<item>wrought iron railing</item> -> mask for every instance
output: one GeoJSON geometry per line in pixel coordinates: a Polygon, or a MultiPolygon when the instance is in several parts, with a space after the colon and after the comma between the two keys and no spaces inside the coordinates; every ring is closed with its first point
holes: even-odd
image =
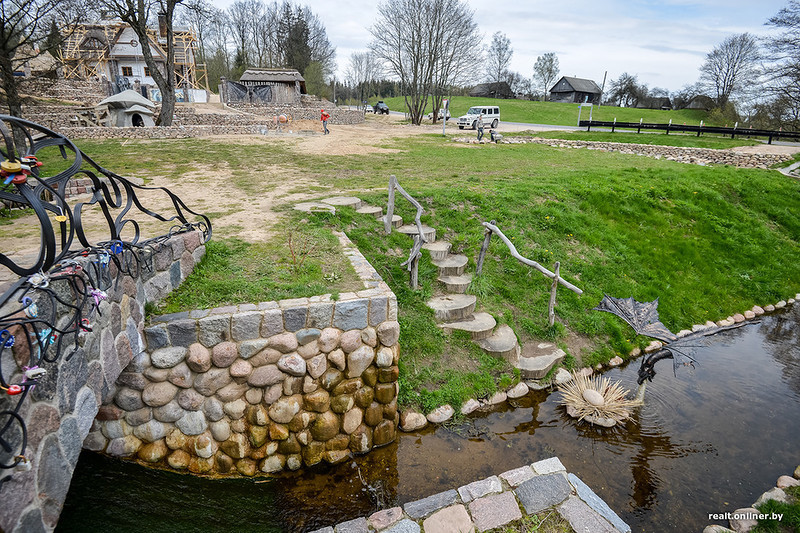
{"type": "MultiPolygon", "coordinates": [[[[39,251],[32,259],[12,258],[9,250],[0,250],[0,270],[6,268],[19,277],[0,297],[0,469],[28,470],[32,466],[26,455],[27,427],[20,410],[37,385],[46,383],[48,373],[62,357],[71,358],[80,345],[81,337],[92,331],[92,322],[108,289],[125,274],[135,278],[153,269],[153,255],[160,245],[177,233],[200,230],[206,243],[211,236],[211,224],[207,217],[188,208],[180,198],[166,188],[141,186],[102,167],[82,152],[67,138],[32,122],[0,114],[0,207],[28,209],[36,218],[40,233],[39,251]],[[166,215],[144,207],[136,192],[159,191],[167,195],[174,212],[166,215]],[[143,240],[140,225],[133,216],[141,213],[169,225],[165,235],[143,240]],[[91,178],[90,197],[70,206],[67,200],[67,190],[70,180],[77,177],[91,178]],[[64,162],[57,165],[66,169],[49,176],[45,174],[51,161],[40,160],[37,154],[48,147],[57,147],[64,162]],[[83,219],[89,209],[101,212],[102,240],[91,239],[86,226],[92,225],[91,235],[97,235],[97,222],[83,219]]],[[[11,477],[0,478],[0,485],[11,477]]]]}

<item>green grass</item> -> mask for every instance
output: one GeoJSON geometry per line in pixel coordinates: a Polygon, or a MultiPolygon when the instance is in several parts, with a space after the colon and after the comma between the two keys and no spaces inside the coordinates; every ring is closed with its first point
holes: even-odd
{"type": "MultiPolygon", "coordinates": [[[[463,115],[471,106],[482,105],[500,106],[501,121],[574,126],[578,124],[579,104],[484,98],[462,97],[452,97],[450,104],[450,111],[453,118],[463,115]]],[[[700,110],[678,110],[668,111],[617,107],[613,106],[594,106],[591,119],[601,121],[612,121],[616,118],[619,122],[637,122],[641,119],[651,123],[667,123],[671,120],[676,124],[699,125],[701,120],[708,125],[708,112],[700,110]]],[[[404,97],[393,97],[384,100],[392,111],[402,111],[406,109],[404,97]]],[[[584,108],[581,113],[581,120],[589,120],[589,108],[584,108]]],[[[424,114],[432,110],[430,102],[424,114]]]]}
{"type": "Polygon", "coordinates": [[[766,514],[779,514],[783,516],[780,521],[773,519],[759,520],[757,526],[751,530],[754,533],[800,533],[800,487],[791,487],[784,490],[790,498],[790,503],[784,503],[773,500],[769,500],[757,508],[760,512],[766,514]]]}
{"type": "Polygon", "coordinates": [[[532,515],[528,515],[505,526],[490,530],[491,533],[574,533],[574,529],[570,526],[569,522],[565,519],[553,509],[549,509],[532,515]]]}
{"type": "MultiPolygon", "coordinates": [[[[579,140],[587,141],[627,143],[679,147],[691,147],[717,149],[723,149],[761,144],[759,141],[746,139],[733,139],[716,136],[704,135],[700,137],[693,135],[654,133],[638,133],[627,131],[603,132],[589,131],[549,131],[543,132],[527,133],[528,136],[533,136],[550,139],[579,140]]],[[[526,135],[526,133],[509,133],[505,137],[511,137],[526,135]]]]}

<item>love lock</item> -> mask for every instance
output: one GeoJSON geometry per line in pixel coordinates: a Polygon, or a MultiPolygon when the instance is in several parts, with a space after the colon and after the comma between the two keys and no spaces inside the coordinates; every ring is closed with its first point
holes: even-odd
{"type": "Polygon", "coordinates": [[[21,386],[16,384],[13,384],[8,387],[6,391],[8,395],[14,396],[15,395],[19,395],[23,390],[21,386]]]}
{"type": "Polygon", "coordinates": [[[39,161],[37,157],[33,155],[29,155],[20,158],[21,163],[28,165],[30,167],[40,167],[44,164],[39,161]]]}
{"type": "Polygon", "coordinates": [[[1,170],[9,174],[13,174],[18,173],[22,171],[22,166],[20,161],[13,161],[5,160],[0,163],[0,170],[1,170]]]}
{"type": "Polygon", "coordinates": [[[17,472],[26,472],[32,470],[32,463],[26,457],[22,456],[17,456],[21,459],[19,463],[14,467],[17,472]]]}
{"type": "Polygon", "coordinates": [[[9,348],[13,347],[15,342],[15,338],[9,331],[4,329],[4,330],[0,331],[0,339],[1,339],[7,336],[6,340],[3,343],[4,347],[9,348]]]}
{"type": "Polygon", "coordinates": [[[123,252],[123,245],[121,241],[114,241],[114,242],[111,248],[111,252],[115,254],[119,254],[123,252]]]}
{"type": "Polygon", "coordinates": [[[92,328],[90,322],[88,318],[82,318],[81,321],[80,325],[82,330],[87,332],[91,332],[92,328]]]}
{"type": "Polygon", "coordinates": [[[47,374],[47,370],[36,366],[25,370],[24,374],[26,378],[30,380],[34,380],[43,377],[47,374]]]}
{"type": "Polygon", "coordinates": [[[68,219],[68,218],[64,213],[63,209],[59,206],[60,215],[57,215],[54,217],[57,222],[61,223],[65,223],[68,219]]]}
{"type": "MultiPolygon", "coordinates": [[[[24,309],[25,315],[29,318],[36,318],[38,315],[38,308],[37,304],[31,301],[24,309]]],[[[23,305],[25,303],[23,300],[23,305]]],[[[29,298],[25,298],[29,300],[29,298]]]]}
{"type": "Polygon", "coordinates": [[[28,278],[28,282],[32,285],[37,288],[45,288],[49,286],[49,280],[45,274],[40,272],[33,275],[28,278]]]}

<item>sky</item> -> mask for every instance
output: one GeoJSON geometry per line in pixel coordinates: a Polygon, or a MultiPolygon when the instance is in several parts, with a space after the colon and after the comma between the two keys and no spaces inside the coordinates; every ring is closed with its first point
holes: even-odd
{"type": "MultiPolygon", "coordinates": [[[[788,3],[784,0],[566,0],[559,1],[501,0],[485,1],[467,0],[483,35],[483,46],[488,46],[494,33],[500,31],[510,39],[513,53],[509,69],[531,78],[536,57],[548,52],[555,52],[559,60],[561,75],[592,79],[601,87],[606,71],[608,82],[624,72],[638,76],[640,83],[675,91],[698,80],[700,67],[708,53],[728,36],[746,32],[759,36],[768,36],[770,31],[763,23],[788,3]]],[[[369,29],[378,16],[378,0],[294,0],[296,4],[306,5],[324,21],[329,39],[337,51],[337,77],[341,79],[345,74],[352,53],[366,51],[372,38],[369,29]]],[[[226,8],[234,0],[210,0],[218,8],[226,8]]],[[[484,81],[485,72],[477,69],[475,84],[484,81]]]]}

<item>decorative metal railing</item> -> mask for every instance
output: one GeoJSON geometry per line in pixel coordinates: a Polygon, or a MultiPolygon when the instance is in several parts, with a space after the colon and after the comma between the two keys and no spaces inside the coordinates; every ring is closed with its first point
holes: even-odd
{"type": "MultiPolygon", "coordinates": [[[[211,224],[206,216],[192,211],[174,194],[164,187],[144,187],[103,168],[84,154],[67,138],[32,122],[0,114],[0,207],[29,209],[36,218],[40,232],[40,246],[35,259],[10,258],[8,250],[0,250],[0,271],[4,266],[20,278],[0,296],[0,469],[29,470],[32,464],[26,456],[27,426],[19,410],[37,385],[46,381],[49,372],[62,356],[69,360],[80,345],[80,338],[92,330],[92,322],[113,283],[126,274],[136,278],[153,268],[153,255],[160,245],[176,233],[200,230],[206,243],[211,236],[211,224]],[[136,193],[145,191],[159,191],[168,197],[174,213],[165,215],[144,207],[136,193]],[[70,180],[76,177],[91,178],[91,199],[68,205],[67,188],[70,180]],[[170,225],[165,235],[142,241],[139,222],[133,216],[143,214],[170,225]],[[57,167],[65,169],[49,177],[45,174],[49,165],[56,166],[56,158],[40,160],[41,150],[56,146],[63,161],[57,167]],[[90,223],[83,216],[90,210],[99,211],[102,240],[92,240],[88,234],[98,235],[97,220],[90,223]]],[[[11,477],[0,478],[0,485],[11,477]]]]}

